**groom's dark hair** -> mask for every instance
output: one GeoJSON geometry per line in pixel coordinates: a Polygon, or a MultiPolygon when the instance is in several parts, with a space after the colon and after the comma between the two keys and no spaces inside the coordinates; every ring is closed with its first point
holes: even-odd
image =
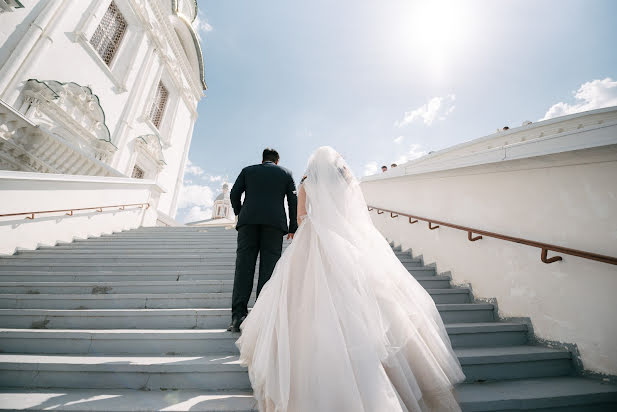
{"type": "Polygon", "coordinates": [[[271,148],[265,148],[263,152],[262,158],[262,162],[271,161],[275,163],[279,160],[279,155],[277,151],[271,148]]]}

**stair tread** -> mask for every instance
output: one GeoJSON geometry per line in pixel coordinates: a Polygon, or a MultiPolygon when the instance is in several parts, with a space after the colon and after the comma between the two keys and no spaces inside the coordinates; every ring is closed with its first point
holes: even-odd
{"type": "MultiPolygon", "coordinates": [[[[116,293],[112,291],[109,293],[39,293],[0,293],[0,299],[22,299],[26,300],[47,299],[74,299],[86,300],[107,299],[150,298],[150,297],[158,299],[168,298],[187,299],[194,298],[231,298],[233,292],[192,292],[170,293],[157,293],[153,292],[143,293],[116,293]]],[[[470,291],[459,289],[425,289],[430,294],[466,294],[470,291]]]]}
{"type": "Polygon", "coordinates": [[[518,345],[516,346],[477,347],[454,348],[454,350],[462,365],[471,362],[475,363],[487,361],[488,362],[496,358],[506,358],[514,361],[518,360],[543,359],[548,359],[571,358],[571,352],[564,349],[558,349],[540,346],[526,345],[518,345]]]}
{"type": "Polygon", "coordinates": [[[47,355],[31,354],[0,354],[0,368],[15,370],[30,370],[34,368],[38,370],[73,370],[78,367],[82,370],[107,370],[113,372],[131,371],[166,372],[185,372],[236,371],[246,369],[240,364],[238,354],[223,354],[189,356],[147,355],[143,356],[133,355],[80,354],[76,355],[52,354],[47,355]]]}
{"type": "MultiPolygon", "coordinates": [[[[0,388],[0,409],[18,409],[52,407],[65,410],[125,411],[129,405],[131,410],[149,410],[208,411],[256,411],[257,407],[251,391],[209,391],[199,390],[145,391],[125,389],[46,389],[0,388]]],[[[592,379],[577,377],[550,377],[544,378],[523,379],[481,383],[469,383],[458,385],[457,390],[462,407],[466,410],[488,411],[491,406],[499,404],[501,409],[511,409],[532,406],[534,402],[550,400],[553,405],[556,401],[563,405],[579,404],[586,400],[586,396],[594,395],[615,401],[617,397],[617,386],[603,383],[592,379]]]]}
{"type": "MultiPolygon", "coordinates": [[[[494,406],[500,405],[499,409],[517,409],[524,406],[524,401],[528,402],[540,399],[546,399],[552,401],[548,406],[557,406],[554,399],[560,397],[573,399],[586,400],[580,396],[592,394],[610,394],[613,402],[617,402],[617,385],[606,383],[598,380],[576,376],[547,377],[497,381],[480,383],[464,383],[457,386],[457,390],[462,407],[469,407],[475,404],[490,403],[494,406]]],[[[492,410],[490,409],[471,409],[475,410],[492,410]]]]}
{"type": "MultiPolygon", "coordinates": [[[[24,336],[31,335],[45,335],[68,334],[77,335],[81,334],[86,335],[97,335],[132,336],[153,335],[162,336],[166,335],[173,336],[203,336],[210,337],[223,336],[227,337],[232,336],[239,336],[224,329],[120,329],[34,329],[0,328],[0,335],[13,334],[19,334],[24,336]]],[[[504,328],[519,329],[525,328],[525,324],[512,322],[478,322],[469,324],[461,323],[445,324],[447,331],[451,329],[500,329],[504,328]]]]}
{"type": "MultiPolygon", "coordinates": [[[[231,370],[242,368],[239,362],[238,355],[233,353],[225,354],[189,356],[147,355],[143,356],[135,355],[120,355],[86,354],[73,355],[57,354],[0,354],[0,366],[29,369],[35,364],[40,371],[43,364],[48,369],[56,368],[71,365],[80,365],[84,367],[102,367],[114,370],[138,367],[138,368],[153,367],[160,370],[162,366],[175,370],[201,370],[208,371],[213,368],[231,370]]],[[[570,358],[570,351],[558,350],[549,348],[523,345],[508,347],[466,348],[454,349],[462,365],[500,361],[509,361],[514,362],[524,360],[570,358]]]]}
{"type": "MultiPolygon", "coordinates": [[[[0,309],[0,314],[19,314],[19,312],[34,313],[39,313],[44,314],[49,312],[53,315],[61,315],[67,313],[81,313],[85,315],[100,314],[121,314],[125,312],[150,314],[159,314],[168,311],[172,313],[179,314],[183,311],[188,313],[203,312],[221,312],[226,314],[230,312],[230,309],[222,308],[169,308],[161,309],[157,308],[147,309],[35,309],[27,308],[25,309],[0,309]]],[[[482,310],[493,309],[493,304],[473,303],[466,303],[462,304],[436,304],[438,309],[447,310],[482,310]]]]}
{"type": "Polygon", "coordinates": [[[251,391],[214,391],[196,390],[150,391],[122,389],[44,389],[0,388],[0,410],[37,409],[79,410],[106,411],[147,410],[158,410],[224,412],[257,412],[257,406],[251,391]]]}

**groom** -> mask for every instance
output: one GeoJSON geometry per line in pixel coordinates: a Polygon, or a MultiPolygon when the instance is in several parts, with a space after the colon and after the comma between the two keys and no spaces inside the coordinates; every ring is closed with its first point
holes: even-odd
{"type": "Polygon", "coordinates": [[[236,180],[230,192],[230,200],[235,213],[238,217],[236,228],[238,232],[235,273],[232,298],[232,321],[227,331],[239,332],[240,325],[248,313],[248,304],[252,290],[256,263],[258,252],[260,257],[259,275],[257,289],[257,296],[270,277],[277,262],[281,255],[283,235],[287,234],[287,239],[292,238],[297,228],[297,201],[295,184],[290,171],[278,165],[279,155],[275,149],[267,148],[263,152],[261,164],[245,167],[236,180]],[[287,197],[289,214],[289,229],[287,225],[287,218],[284,208],[284,197],[287,197]],[[240,202],[242,193],[245,193],[244,203],[240,202]]]}

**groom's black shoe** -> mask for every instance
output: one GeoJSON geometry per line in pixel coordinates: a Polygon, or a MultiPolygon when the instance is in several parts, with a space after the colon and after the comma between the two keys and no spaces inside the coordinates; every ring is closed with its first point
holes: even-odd
{"type": "Polygon", "coordinates": [[[231,323],[227,329],[227,331],[230,331],[235,333],[239,333],[240,331],[240,326],[246,317],[247,316],[244,316],[240,318],[236,317],[233,317],[231,323]]]}

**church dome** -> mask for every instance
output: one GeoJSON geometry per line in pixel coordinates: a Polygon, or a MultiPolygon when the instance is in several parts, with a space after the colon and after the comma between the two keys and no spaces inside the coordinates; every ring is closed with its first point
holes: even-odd
{"type": "Polygon", "coordinates": [[[222,200],[224,200],[224,193],[219,194],[216,198],[215,201],[222,200]]]}

